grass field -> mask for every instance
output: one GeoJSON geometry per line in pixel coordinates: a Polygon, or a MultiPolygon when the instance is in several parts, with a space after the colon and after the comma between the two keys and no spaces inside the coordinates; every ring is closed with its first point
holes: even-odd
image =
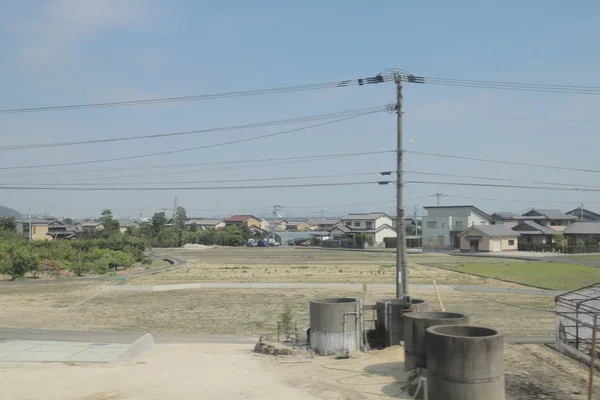
{"type": "Polygon", "coordinates": [[[564,263],[544,262],[509,262],[507,263],[473,263],[445,264],[440,266],[454,271],[475,274],[487,277],[507,280],[527,285],[559,290],[572,290],[598,282],[600,282],[600,268],[596,267],[564,263]]]}

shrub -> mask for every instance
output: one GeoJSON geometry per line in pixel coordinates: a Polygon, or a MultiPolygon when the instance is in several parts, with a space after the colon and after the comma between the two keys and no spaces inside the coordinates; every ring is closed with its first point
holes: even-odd
{"type": "Polygon", "coordinates": [[[397,238],[395,237],[385,237],[383,240],[386,248],[396,248],[397,244],[397,238]]]}

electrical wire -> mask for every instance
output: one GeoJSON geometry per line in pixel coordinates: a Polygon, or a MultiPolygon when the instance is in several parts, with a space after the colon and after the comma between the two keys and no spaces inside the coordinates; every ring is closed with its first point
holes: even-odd
{"type": "MultiPolygon", "coordinates": [[[[502,199],[494,198],[479,197],[461,196],[449,194],[444,195],[450,197],[468,199],[488,201],[510,202],[517,203],[537,203],[560,204],[573,204],[573,201],[550,201],[528,200],[502,199]]],[[[600,204],[600,201],[582,201],[585,203],[600,204]]]]}
{"type": "Polygon", "coordinates": [[[338,118],[363,112],[380,110],[387,105],[378,106],[348,110],[331,113],[271,121],[223,127],[165,133],[139,136],[135,136],[112,138],[78,141],[26,144],[4,146],[0,146],[0,151],[16,150],[57,147],[104,143],[121,142],[179,136],[208,133],[237,130],[280,125],[314,121],[317,120],[338,118]]]}
{"type": "Polygon", "coordinates": [[[506,120],[513,120],[534,121],[547,122],[570,123],[599,124],[600,120],[588,120],[566,119],[559,119],[543,118],[531,117],[509,116],[480,115],[456,113],[441,113],[419,112],[408,112],[404,111],[403,114],[409,115],[420,116],[433,116],[450,117],[473,118],[483,119],[506,120]]]}
{"type": "Polygon", "coordinates": [[[444,185],[459,186],[482,187],[509,188],[514,189],[527,189],[546,190],[569,191],[597,192],[600,192],[600,189],[584,188],[577,187],[573,188],[569,187],[555,187],[533,186],[523,186],[513,185],[493,184],[475,183],[455,182],[450,182],[428,181],[412,181],[408,180],[403,183],[410,184],[427,184],[444,185]]]}
{"type": "MultiPolygon", "coordinates": [[[[334,174],[324,175],[315,175],[283,177],[257,178],[236,179],[220,180],[183,181],[155,182],[157,181],[143,182],[111,182],[107,184],[112,185],[162,185],[185,184],[216,183],[250,182],[272,181],[283,180],[319,179],[337,177],[367,176],[370,175],[380,175],[382,172],[365,172],[361,173],[334,174]]],[[[63,184],[68,181],[45,183],[35,183],[35,185],[44,186],[53,186],[63,184]]],[[[105,185],[108,183],[88,182],[83,183],[79,183],[80,186],[92,186],[105,185]]]]}
{"type": "MultiPolygon", "coordinates": [[[[153,165],[134,167],[123,167],[81,170],[74,170],[72,169],[60,172],[60,174],[77,173],[90,173],[114,171],[128,171],[133,170],[156,169],[176,168],[202,166],[209,166],[237,164],[257,163],[275,161],[287,161],[306,160],[310,161],[315,160],[340,158],[367,155],[373,155],[389,153],[395,153],[397,150],[378,150],[380,151],[362,152],[339,153],[305,156],[268,158],[239,160],[180,164],[171,164],[153,165]]],[[[18,176],[55,175],[58,173],[50,170],[44,172],[18,173],[18,176]]],[[[183,173],[198,172],[194,171],[182,172],[178,171],[177,174],[183,173]]],[[[144,176],[159,176],[156,174],[150,175],[141,175],[144,176]]],[[[10,176],[15,176],[12,172],[10,176]]],[[[122,178],[122,175],[117,176],[122,178]]],[[[132,176],[137,178],[137,175],[132,176]]]]}
{"type": "Polygon", "coordinates": [[[380,110],[365,112],[354,115],[325,122],[288,130],[246,138],[213,144],[188,148],[130,156],[105,159],[82,161],[77,162],[61,163],[37,165],[18,166],[0,167],[0,170],[12,170],[19,169],[42,168],[79,165],[119,161],[144,158],[186,152],[203,149],[219,147],[234,144],[244,143],[248,142],[287,134],[313,128],[332,124],[372,114],[385,111],[385,107],[380,110]]]}
{"type": "Polygon", "coordinates": [[[587,169],[570,167],[565,167],[553,165],[536,164],[520,162],[516,162],[500,160],[487,159],[453,155],[436,153],[424,152],[409,150],[403,150],[403,153],[415,154],[420,155],[439,157],[454,159],[458,159],[502,164],[523,166],[553,169],[579,172],[600,173],[600,170],[587,169]]]}
{"type": "Polygon", "coordinates": [[[390,76],[385,76],[381,75],[381,80],[374,77],[359,79],[354,79],[321,83],[278,87],[263,89],[248,90],[183,96],[154,98],[133,100],[92,103],[35,107],[0,109],[0,114],[11,114],[36,112],[59,111],[85,109],[98,108],[119,107],[184,102],[229,98],[253,96],[315,90],[331,88],[338,88],[351,86],[385,82],[391,80],[390,76]]]}
{"type": "Polygon", "coordinates": [[[455,86],[477,88],[525,91],[549,93],[577,94],[588,95],[600,95],[600,87],[594,86],[563,85],[514,82],[491,81],[481,80],[471,80],[429,77],[419,77],[420,81],[416,82],[436,85],[455,86]]]}
{"type": "Polygon", "coordinates": [[[9,190],[38,190],[61,191],[148,191],[175,190],[234,190],[257,189],[281,189],[294,188],[317,187],[355,186],[362,185],[378,185],[390,183],[389,181],[347,182],[323,183],[297,184],[281,185],[238,186],[186,187],[139,187],[135,188],[129,187],[64,187],[50,186],[46,187],[36,186],[11,186],[1,185],[0,189],[9,190]]]}
{"type": "Polygon", "coordinates": [[[543,181],[533,181],[502,178],[489,177],[479,176],[465,175],[453,174],[435,173],[415,171],[404,171],[404,173],[422,175],[436,176],[449,177],[462,178],[475,179],[486,180],[499,181],[514,182],[527,183],[540,184],[553,185],[566,186],[577,187],[596,188],[600,188],[600,186],[588,185],[584,185],[568,183],[564,183],[543,181]]]}

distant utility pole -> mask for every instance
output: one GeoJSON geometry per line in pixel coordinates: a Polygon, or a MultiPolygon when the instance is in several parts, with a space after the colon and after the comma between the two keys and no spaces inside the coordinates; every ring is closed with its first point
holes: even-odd
{"type": "Polygon", "coordinates": [[[275,232],[277,224],[277,218],[279,217],[279,213],[282,208],[280,205],[274,205],[273,208],[273,225],[271,230],[273,239],[275,239],[275,232]]]}
{"type": "Polygon", "coordinates": [[[28,238],[31,242],[32,238],[32,220],[31,211],[31,207],[29,207],[28,210],[28,221],[29,219],[28,228],[28,238]]]}
{"type": "Polygon", "coordinates": [[[441,198],[446,197],[446,195],[441,193],[435,193],[437,194],[432,195],[436,197],[436,201],[438,207],[439,206],[441,205],[441,198]]]}
{"type": "MultiPolygon", "coordinates": [[[[173,232],[177,233],[176,232],[175,227],[175,221],[177,205],[177,198],[175,195],[174,202],[172,220],[172,224],[173,232]]],[[[177,235],[175,233],[173,241],[173,248],[174,250],[176,246],[176,239],[177,235]]]]}
{"type": "Polygon", "coordinates": [[[580,208],[580,212],[581,220],[585,219],[584,218],[584,205],[585,204],[581,203],[580,208]]]}

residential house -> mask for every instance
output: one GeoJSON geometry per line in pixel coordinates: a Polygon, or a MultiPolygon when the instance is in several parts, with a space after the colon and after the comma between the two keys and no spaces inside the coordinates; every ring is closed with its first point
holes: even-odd
{"type": "Polygon", "coordinates": [[[103,230],[104,228],[102,222],[98,221],[86,221],[81,224],[82,233],[87,234],[97,231],[103,230]]]}
{"type": "Polygon", "coordinates": [[[268,221],[264,219],[260,219],[260,228],[265,231],[269,231],[271,229],[271,225],[268,221]]]}
{"type": "Polygon", "coordinates": [[[279,232],[288,230],[287,229],[287,227],[288,221],[284,220],[280,220],[278,221],[273,221],[271,225],[272,226],[274,226],[275,230],[275,231],[279,232]]]}
{"type": "Polygon", "coordinates": [[[501,211],[499,212],[495,212],[490,215],[491,219],[491,225],[503,225],[509,228],[515,227],[520,222],[516,218],[517,214],[510,212],[505,212],[501,211]]]}
{"type": "Polygon", "coordinates": [[[475,225],[471,226],[459,234],[460,244],[460,251],[473,252],[487,252],[516,251],[518,248],[518,239],[520,234],[505,226],[500,224],[494,225],[475,225]]]}
{"type": "Polygon", "coordinates": [[[225,222],[221,219],[211,219],[195,218],[191,218],[185,222],[185,224],[187,229],[191,229],[194,224],[198,230],[219,229],[223,228],[226,226],[225,222]]]}
{"type": "Polygon", "coordinates": [[[48,232],[47,234],[55,240],[60,239],[64,239],[68,240],[76,238],[76,233],[72,230],[64,223],[58,220],[54,220],[49,223],[48,228],[48,232]]]}
{"type": "Polygon", "coordinates": [[[392,226],[392,220],[390,216],[383,212],[372,212],[368,213],[351,213],[342,218],[342,224],[337,224],[332,230],[333,237],[349,237],[361,233],[372,234],[375,245],[383,243],[385,237],[396,237],[396,231],[392,226]]]}
{"type": "Polygon", "coordinates": [[[552,236],[558,232],[549,226],[538,223],[538,221],[528,220],[524,220],[519,222],[520,223],[511,229],[520,234],[519,240],[519,244],[552,244],[552,236]]]}
{"type": "Polygon", "coordinates": [[[337,224],[341,222],[341,220],[339,219],[314,219],[310,220],[305,221],[310,226],[310,230],[329,231],[334,228],[337,224]]]}
{"type": "Polygon", "coordinates": [[[239,226],[237,227],[245,226],[249,227],[254,226],[258,227],[262,229],[261,219],[250,215],[233,215],[223,221],[226,227],[233,226],[239,226]]]}
{"type": "Polygon", "coordinates": [[[423,246],[427,244],[460,248],[460,241],[458,235],[470,226],[485,225],[490,225],[493,218],[478,208],[472,205],[458,205],[456,206],[432,206],[424,207],[428,215],[422,218],[422,228],[423,246]]]}
{"type": "Polygon", "coordinates": [[[52,221],[40,218],[32,218],[27,220],[17,221],[17,230],[25,239],[38,240],[52,240],[52,236],[48,236],[49,229],[49,225],[52,221]]]}
{"type": "Polygon", "coordinates": [[[577,217],[579,221],[600,221],[600,214],[591,211],[581,207],[579,207],[575,209],[567,212],[566,214],[572,216],[577,217]]]}
{"type": "Polygon", "coordinates": [[[128,229],[133,229],[137,226],[137,222],[132,219],[123,219],[118,221],[119,223],[119,228],[121,233],[125,233],[128,229]]]}
{"type": "Polygon", "coordinates": [[[287,224],[286,229],[289,230],[304,231],[308,231],[312,229],[311,225],[306,222],[296,221],[289,221],[287,224]]]}
{"type": "Polygon", "coordinates": [[[531,209],[522,215],[514,218],[518,220],[525,220],[534,221],[541,225],[550,227],[556,231],[562,231],[573,221],[579,218],[564,213],[556,209],[531,209]]]}
{"type": "Polygon", "coordinates": [[[570,224],[563,232],[564,236],[569,242],[569,244],[574,245],[580,241],[584,241],[589,238],[594,238],[598,242],[600,242],[600,221],[577,221],[570,224]]]}

